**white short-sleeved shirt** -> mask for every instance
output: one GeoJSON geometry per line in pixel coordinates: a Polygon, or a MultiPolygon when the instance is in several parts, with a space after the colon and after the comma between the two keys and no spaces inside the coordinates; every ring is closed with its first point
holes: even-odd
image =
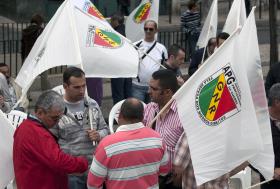
{"type": "MultiPolygon", "coordinates": [[[[133,81],[134,84],[142,86],[148,86],[148,85],[153,73],[154,72],[160,69],[160,65],[162,61],[162,59],[166,60],[168,58],[168,54],[166,49],[164,45],[158,42],[157,41],[154,47],[148,54],[140,63],[138,75],[138,78],[134,78],[133,81]],[[155,60],[153,60],[148,56],[150,56],[155,60]]],[[[147,42],[143,40],[141,40],[134,43],[136,45],[140,43],[139,47],[140,57],[141,57],[145,54],[142,52],[147,52],[151,46],[155,43],[155,41],[151,42],[147,42]]]]}

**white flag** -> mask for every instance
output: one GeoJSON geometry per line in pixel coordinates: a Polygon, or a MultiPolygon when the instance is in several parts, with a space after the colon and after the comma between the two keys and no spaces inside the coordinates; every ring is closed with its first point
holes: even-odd
{"type": "Polygon", "coordinates": [[[102,15],[92,2],[88,0],[71,0],[72,4],[76,7],[88,14],[94,17],[100,21],[101,23],[110,28],[111,28],[111,25],[107,22],[106,18],[102,15]]]}
{"type": "Polygon", "coordinates": [[[138,67],[139,57],[138,52],[128,40],[113,30],[114,29],[107,28],[78,9],[75,9],[75,13],[74,11],[76,21],[79,25],[77,28],[77,32],[78,36],[81,55],[82,56],[83,66],[86,76],[91,77],[106,77],[110,78],[115,77],[136,77],[138,72],[138,67]]]}
{"type": "Polygon", "coordinates": [[[255,108],[257,118],[260,130],[262,135],[264,146],[264,150],[249,160],[252,165],[259,170],[266,179],[271,179],[274,174],[274,156],[272,139],[269,115],[264,84],[260,56],[258,42],[256,25],[254,12],[255,8],[253,8],[244,25],[241,32],[239,37],[240,41],[239,43],[240,47],[235,49],[241,53],[240,59],[246,67],[251,92],[255,108]]]}
{"type": "Polygon", "coordinates": [[[5,115],[0,109],[0,117],[1,127],[0,136],[1,140],[0,145],[0,187],[1,189],[7,186],[9,183],[14,177],[13,158],[12,159],[13,147],[13,139],[14,129],[10,122],[7,120],[5,115]]]}
{"type": "Polygon", "coordinates": [[[216,37],[217,29],[218,13],[217,4],[217,0],[214,0],[212,3],[211,7],[208,13],[207,17],[205,21],[201,32],[197,43],[198,48],[201,48],[206,47],[207,44],[209,39],[215,37],[216,37]]]}
{"type": "Polygon", "coordinates": [[[243,26],[246,20],[246,13],[245,0],[234,0],[232,4],[231,8],[226,20],[223,30],[223,32],[225,32],[231,35],[239,26],[243,26]]]}
{"type": "Polygon", "coordinates": [[[158,23],[159,5],[159,0],[142,0],[140,4],[136,9],[132,11],[128,17],[127,17],[125,25],[125,30],[127,38],[134,42],[138,41],[144,38],[144,24],[146,20],[153,20],[157,23],[158,23]]]}
{"type": "Polygon", "coordinates": [[[242,63],[238,62],[235,58],[241,55],[235,53],[238,36],[237,29],[228,39],[200,68],[179,90],[174,96],[177,102],[179,116],[187,135],[197,186],[219,177],[235,168],[245,161],[251,158],[263,149],[263,144],[257,121],[249,85],[246,73],[242,63]]]}
{"type": "Polygon", "coordinates": [[[128,43],[128,40],[116,32],[100,17],[95,16],[90,9],[79,9],[77,3],[67,0],[60,7],[36,42],[19,73],[15,81],[22,87],[24,94],[26,92],[36,77],[43,72],[54,67],[64,65],[79,66],[83,67],[87,77],[106,77],[110,78],[115,77],[137,77],[139,57],[138,53],[132,44],[128,43]]]}
{"type": "Polygon", "coordinates": [[[66,6],[66,0],[59,8],[55,14],[45,28],[43,32],[36,41],[31,51],[26,59],[17,76],[16,81],[21,87],[23,91],[27,91],[30,86],[38,75],[47,70],[54,67],[64,65],[72,65],[74,66],[79,64],[79,53],[78,48],[74,41],[73,36],[75,35],[72,28],[69,17],[70,12],[66,6]]]}

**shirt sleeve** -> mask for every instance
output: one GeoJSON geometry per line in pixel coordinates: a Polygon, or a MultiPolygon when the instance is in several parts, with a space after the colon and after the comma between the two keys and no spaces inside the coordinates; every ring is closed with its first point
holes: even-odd
{"type": "Polygon", "coordinates": [[[173,164],[176,166],[181,167],[185,169],[188,165],[190,162],[190,155],[189,148],[186,135],[187,134],[183,133],[178,142],[175,149],[175,152],[173,164]]]}
{"type": "Polygon", "coordinates": [[[107,165],[108,163],[108,159],[102,143],[102,141],[98,146],[95,152],[93,159],[88,175],[87,184],[89,189],[102,189],[103,184],[108,173],[107,165]]]}
{"type": "Polygon", "coordinates": [[[105,121],[102,113],[98,105],[97,104],[98,114],[98,124],[97,122],[98,126],[97,124],[98,132],[99,134],[101,139],[108,135],[109,134],[109,130],[107,125],[105,121]]]}
{"type": "Polygon", "coordinates": [[[161,176],[164,176],[168,174],[170,170],[170,165],[169,156],[165,145],[163,143],[163,147],[164,153],[161,161],[160,164],[159,172],[161,176]]]}

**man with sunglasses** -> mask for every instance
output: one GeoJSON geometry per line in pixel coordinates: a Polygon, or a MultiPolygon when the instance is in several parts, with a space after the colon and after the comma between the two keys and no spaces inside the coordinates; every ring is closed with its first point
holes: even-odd
{"type": "MultiPolygon", "coordinates": [[[[177,142],[182,134],[184,130],[179,118],[176,102],[175,101],[171,102],[161,115],[152,124],[152,121],[154,118],[172,98],[172,97],[179,88],[176,75],[173,71],[164,69],[166,70],[159,70],[153,73],[152,78],[149,83],[149,93],[152,102],[145,107],[144,114],[143,124],[151,127],[160,134],[167,148],[166,148],[169,155],[170,163],[170,170],[172,170],[172,164],[174,157],[175,147],[177,142]]],[[[170,173],[169,176],[160,179],[160,189],[168,188],[169,189],[180,189],[180,187],[175,187],[170,173]]]]}
{"type": "Polygon", "coordinates": [[[161,64],[168,58],[167,53],[165,46],[156,41],[157,25],[156,21],[151,20],[147,20],[144,25],[144,29],[145,33],[144,39],[141,40],[135,43],[136,47],[139,49],[140,55],[140,56],[142,60],[139,67],[138,76],[132,80],[132,96],[146,103],[150,102],[150,99],[148,94],[149,82],[153,73],[154,72],[160,69],[160,64],[161,64]]]}
{"type": "Polygon", "coordinates": [[[47,91],[39,96],[35,106],[35,115],[29,115],[27,119],[22,122],[16,130],[14,135],[13,154],[14,169],[17,187],[23,189],[68,189],[67,174],[82,173],[86,171],[88,167],[88,163],[85,157],[74,157],[63,152],[60,148],[54,135],[48,130],[56,125],[63,114],[65,109],[65,105],[60,95],[54,91],[47,91]]]}

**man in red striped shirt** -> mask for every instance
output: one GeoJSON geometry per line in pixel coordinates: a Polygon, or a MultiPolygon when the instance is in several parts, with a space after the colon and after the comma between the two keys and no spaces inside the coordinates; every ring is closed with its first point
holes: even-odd
{"type": "Polygon", "coordinates": [[[129,189],[133,188],[150,189],[158,189],[158,176],[167,174],[170,166],[168,165],[169,161],[168,154],[165,146],[159,134],[148,127],[146,127],[142,124],[143,114],[143,105],[139,100],[132,98],[125,100],[121,107],[119,118],[119,126],[115,134],[110,135],[104,138],[97,147],[88,176],[88,189],[97,189],[102,188],[104,181],[107,189],[129,189]]]}
{"type": "MultiPolygon", "coordinates": [[[[157,118],[155,122],[152,123],[153,118],[157,115],[162,108],[171,100],[173,95],[177,90],[179,88],[177,80],[175,73],[170,70],[160,70],[153,73],[152,78],[149,84],[149,94],[152,101],[145,107],[143,123],[144,125],[148,125],[155,129],[159,133],[166,145],[170,158],[170,170],[174,157],[175,147],[177,142],[182,134],[184,130],[179,118],[177,110],[176,102],[174,101],[168,105],[168,106],[161,115],[157,118]]],[[[173,186],[168,186],[169,189],[173,186]]]]}

